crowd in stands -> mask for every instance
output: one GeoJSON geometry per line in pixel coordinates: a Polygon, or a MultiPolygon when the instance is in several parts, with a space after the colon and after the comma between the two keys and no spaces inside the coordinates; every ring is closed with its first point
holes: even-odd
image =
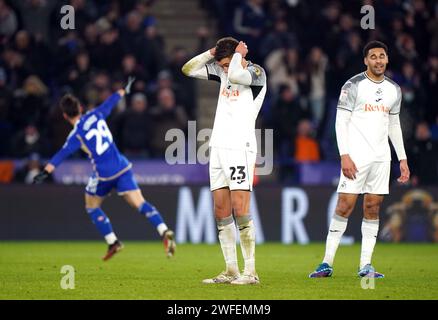
{"type": "MultiPolygon", "coordinates": [[[[150,158],[163,157],[166,146],[163,136],[168,128],[186,129],[187,120],[196,120],[197,94],[195,81],[182,75],[180,68],[193,55],[205,50],[206,32],[199,32],[199,48],[166,48],[166,39],[160,35],[160,22],[151,13],[154,0],[22,0],[18,1],[0,0],[0,158],[25,158],[35,154],[45,158],[61,147],[71,127],[63,120],[56,103],[63,94],[70,92],[78,96],[87,109],[102,103],[112,92],[122,87],[127,78],[133,75],[137,78],[132,95],[118,105],[109,120],[110,127],[121,150],[131,157],[150,158]],[[75,8],[76,30],[64,30],[59,26],[61,6],[67,3],[75,8]]],[[[221,37],[231,35],[248,43],[250,60],[263,66],[268,74],[268,93],[259,118],[258,126],[274,129],[275,158],[278,163],[338,160],[334,127],[337,100],[341,86],[347,79],[364,70],[362,48],[369,40],[381,40],[388,45],[390,62],[387,74],[401,86],[403,94],[401,122],[415,184],[429,184],[438,182],[438,16],[438,2],[422,0],[348,0],[198,0],[216,23],[221,37]],[[373,5],[375,14],[375,29],[361,29],[362,5],[373,5]]]]}

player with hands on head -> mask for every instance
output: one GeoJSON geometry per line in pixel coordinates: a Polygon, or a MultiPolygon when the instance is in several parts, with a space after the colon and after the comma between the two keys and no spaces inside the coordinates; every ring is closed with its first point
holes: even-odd
{"type": "Polygon", "coordinates": [[[258,284],[259,280],[255,266],[255,228],[249,209],[256,159],[257,147],[255,132],[255,122],[266,92],[266,74],[262,67],[247,60],[248,49],[245,43],[229,37],[218,40],[215,47],[191,59],[182,67],[182,71],[185,75],[200,79],[216,81],[220,83],[217,106],[210,144],[210,161],[209,166],[210,186],[214,200],[214,212],[218,230],[218,234],[227,270],[212,278],[204,279],[203,284],[229,283],[239,285],[258,284]],[[239,272],[236,249],[236,223],[239,231],[241,249],[245,264],[243,274],[239,272]]]}

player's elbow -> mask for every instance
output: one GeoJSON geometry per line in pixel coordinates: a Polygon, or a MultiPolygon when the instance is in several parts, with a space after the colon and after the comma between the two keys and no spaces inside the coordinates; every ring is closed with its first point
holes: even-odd
{"type": "Polygon", "coordinates": [[[228,75],[228,79],[230,83],[235,84],[242,84],[241,81],[242,80],[238,72],[232,71],[230,72],[229,70],[228,75]]]}
{"type": "Polygon", "coordinates": [[[251,75],[247,74],[246,74],[243,72],[239,72],[239,70],[231,71],[229,69],[228,74],[228,79],[230,83],[235,84],[246,85],[250,85],[251,83],[251,75]]]}
{"type": "Polygon", "coordinates": [[[187,63],[183,65],[181,69],[182,73],[187,76],[191,76],[190,68],[189,63],[187,63]]]}

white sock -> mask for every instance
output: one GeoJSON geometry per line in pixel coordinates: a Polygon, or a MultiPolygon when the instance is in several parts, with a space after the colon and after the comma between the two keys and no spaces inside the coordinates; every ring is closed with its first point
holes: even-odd
{"type": "Polygon", "coordinates": [[[166,224],[165,223],[161,223],[156,227],[158,228],[156,228],[160,236],[163,236],[164,232],[168,230],[168,228],[166,224]]]}
{"type": "Polygon", "coordinates": [[[115,243],[117,240],[117,238],[114,232],[112,232],[104,236],[105,240],[106,240],[107,244],[111,245],[115,243]]]}
{"type": "Polygon", "coordinates": [[[332,267],[335,255],[341,239],[347,227],[348,219],[335,214],[332,218],[330,224],[326,242],[326,249],[324,258],[322,263],[327,263],[332,267]]]}
{"type": "Polygon", "coordinates": [[[253,221],[250,215],[242,216],[236,218],[240,233],[240,241],[241,249],[245,264],[244,270],[244,274],[256,275],[255,266],[255,230],[254,226],[253,221]]]}
{"type": "Polygon", "coordinates": [[[221,246],[224,258],[226,265],[226,272],[229,274],[237,274],[239,271],[238,266],[236,246],[236,229],[233,217],[230,215],[229,217],[222,219],[218,219],[216,220],[219,233],[218,236],[221,246]]]}
{"type": "Polygon", "coordinates": [[[376,243],[379,226],[379,220],[371,220],[363,219],[361,228],[362,234],[362,243],[360,263],[360,268],[364,267],[367,264],[371,264],[371,260],[374,248],[376,243]]]}

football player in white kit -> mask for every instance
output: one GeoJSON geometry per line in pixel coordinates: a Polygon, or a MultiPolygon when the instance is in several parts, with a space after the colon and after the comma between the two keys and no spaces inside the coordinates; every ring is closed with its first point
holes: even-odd
{"type": "Polygon", "coordinates": [[[392,143],[399,161],[401,175],[397,181],[405,184],[409,179],[410,174],[405,151],[399,117],[402,94],[399,85],[384,75],[388,61],[388,50],[386,45],[378,41],[372,41],[363,48],[364,60],[367,70],[349,79],[342,88],[337,106],[336,127],[337,144],[341,158],[341,168],[340,179],[337,191],[339,195],[335,213],[331,220],[327,237],[325,256],[322,263],[308,276],[314,278],[331,276],[333,272],[333,262],[340,240],[347,226],[348,219],[354,208],[359,194],[364,194],[362,230],[362,245],[358,276],[363,277],[383,278],[384,275],[376,271],[372,265],[371,260],[377,237],[379,225],[379,209],[385,195],[389,193],[389,184],[391,156],[388,138],[392,143]]]}
{"type": "Polygon", "coordinates": [[[249,209],[256,159],[257,145],[255,133],[255,122],[263,101],[266,91],[266,76],[263,68],[245,59],[248,49],[245,43],[229,37],[218,40],[215,47],[193,58],[182,67],[182,72],[187,76],[220,82],[220,89],[212,134],[210,142],[210,161],[209,165],[210,185],[214,200],[214,211],[217,224],[219,239],[227,269],[214,278],[202,280],[205,283],[258,284],[259,280],[255,267],[255,230],[249,209]],[[240,274],[237,261],[236,242],[236,226],[235,219],[239,230],[241,249],[245,264],[243,273],[240,274]]]}

